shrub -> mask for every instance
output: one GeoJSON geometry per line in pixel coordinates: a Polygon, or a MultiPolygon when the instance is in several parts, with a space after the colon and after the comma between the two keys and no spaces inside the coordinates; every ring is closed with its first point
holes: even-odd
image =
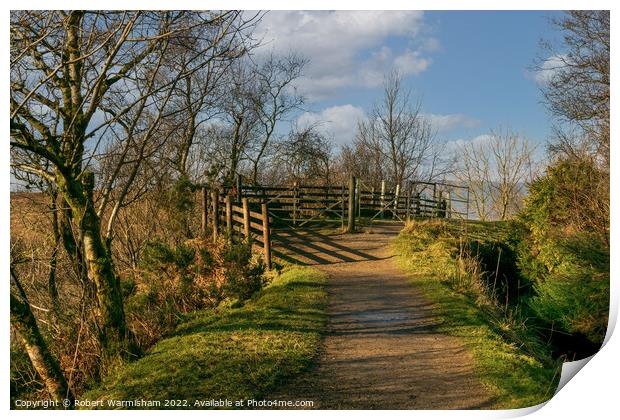
{"type": "Polygon", "coordinates": [[[264,286],[264,265],[261,260],[252,254],[251,246],[245,242],[231,241],[223,239],[215,243],[194,239],[174,247],[157,240],[148,242],[145,246],[139,272],[135,278],[125,281],[124,290],[133,291],[127,302],[128,314],[143,346],[148,347],[178,323],[184,313],[215,306],[225,299],[244,301],[264,286]]]}
{"type": "Polygon", "coordinates": [[[251,246],[244,242],[239,243],[234,243],[225,249],[224,258],[225,265],[227,269],[226,274],[226,280],[224,283],[224,293],[227,297],[244,301],[248,299],[263,287],[264,283],[264,278],[265,266],[260,258],[254,258],[251,251],[251,246]]]}
{"type": "Polygon", "coordinates": [[[532,281],[536,295],[530,301],[530,307],[539,318],[553,327],[570,334],[581,333],[594,343],[601,344],[606,331],[609,300],[609,280],[608,195],[601,191],[605,182],[604,175],[590,159],[566,159],[548,168],[547,173],[533,184],[520,219],[527,233],[517,250],[519,267],[524,276],[532,281]]]}
{"type": "Polygon", "coordinates": [[[532,237],[520,249],[519,264],[523,271],[533,281],[536,294],[529,302],[530,307],[539,318],[555,328],[571,334],[581,333],[594,343],[600,344],[605,336],[608,317],[609,295],[609,253],[597,236],[583,232],[569,235],[555,231],[537,235],[532,233],[532,237]]]}

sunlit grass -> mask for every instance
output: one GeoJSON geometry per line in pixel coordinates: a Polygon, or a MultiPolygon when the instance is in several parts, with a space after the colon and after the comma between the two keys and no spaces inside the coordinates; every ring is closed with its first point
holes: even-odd
{"type": "Polygon", "coordinates": [[[116,373],[105,379],[102,385],[81,397],[90,400],[187,400],[188,408],[194,408],[194,401],[215,399],[240,400],[261,397],[284,381],[309,368],[317,351],[326,320],[324,310],[326,295],[324,289],[325,275],[314,269],[292,267],[279,276],[257,296],[239,308],[220,308],[197,312],[179,326],[171,336],[159,342],[141,359],[118,368],[116,373]]]}
{"type": "Polygon", "coordinates": [[[415,222],[405,228],[395,243],[401,264],[411,275],[411,282],[422,291],[434,304],[434,311],[440,322],[440,331],[459,338],[470,350],[474,357],[477,372],[482,383],[494,399],[494,408],[519,408],[538,404],[550,399],[556,388],[559,377],[560,362],[552,361],[550,349],[530,332],[518,316],[501,310],[485,291],[470,278],[458,279],[462,274],[457,257],[460,239],[466,232],[469,240],[473,238],[480,241],[501,240],[506,231],[502,224],[476,222],[468,224],[440,221],[415,222]]]}

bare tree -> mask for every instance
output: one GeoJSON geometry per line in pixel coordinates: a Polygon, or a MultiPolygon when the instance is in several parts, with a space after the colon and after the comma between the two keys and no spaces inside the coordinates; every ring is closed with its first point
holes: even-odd
{"type": "Polygon", "coordinates": [[[465,143],[458,148],[455,164],[458,165],[455,174],[456,178],[464,185],[469,186],[470,200],[479,219],[485,221],[492,217],[492,188],[491,165],[491,154],[488,149],[488,145],[472,142],[465,143]]]}
{"type": "Polygon", "coordinates": [[[287,138],[278,143],[272,167],[278,171],[280,181],[285,180],[289,182],[293,182],[310,184],[317,183],[324,185],[329,185],[331,180],[332,158],[331,143],[313,126],[302,128],[293,127],[287,138]]]}
{"type": "Polygon", "coordinates": [[[260,137],[260,119],[255,104],[255,81],[252,68],[241,62],[237,62],[227,71],[226,84],[226,94],[222,96],[220,106],[223,125],[212,126],[211,134],[214,134],[215,145],[226,163],[226,172],[223,179],[224,183],[233,183],[243,161],[247,159],[248,149],[260,137]]]}
{"type": "Polygon", "coordinates": [[[256,80],[253,95],[255,110],[259,123],[262,129],[262,138],[255,146],[252,154],[249,159],[252,163],[252,182],[257,184],[259,166],[266,153],[277,124],[285,118],[292,111],[299,108],[305,99],[292,88],[292,83],[301,76],[302,71],[308,60],[300,57],[293,53],[283,57],[278,57],[271,52],[261,64],[256,65],[253,71],[256,80]]]}
{"type": "MultiPolygon", "coordinates": [[[[212,39],[206,46],[200,33],[196,32],[180,38],[178,44],[178,52],[175,56],[176,65],[181,67],[195,59],[195,55],[202,50],[208,52],[204,58],[206,65],[189,74],[177,84],[172,106],[179,111],[170,122],[170,129],[175,132],[170,143],[173,151],[170,161],[180,175],[189,178],[200,177],[200,173],[190,174],[192,168],[191,153],[195,144],[205,139],[200,133],[203,126],[217,116],[221,111],[217,106],[223,96],[229,94],[225,78],[231,69],[232,65],[246,56],[248,52],[258,45],[248,36],[240,32],[238,28],[229,25],[221,27],[220,38],[216,43],[212,39]],[[218,44],[218,48],[213,47],[218,44]]],[[[252,19],[259,20],[262,14],[258,14],[252,19]]]]}
{"type": "Polygon", "coordinates": [[[459,180],[470,187],[470,196],[477,214],[481,220],[487,220],[494,217],[503,220],[510,218],[520,209],[527,185],[535,176],[535,165],[533,161],[535,148],[526,140],[509,129],[499,129],[491,131],[490,135],[478,141],[464,143],[458,150],[455,159],[457,166],[456,175],[459,180]]]}
{"type": "Polygon", "coordinates": [[[269,148],[277,125],[289,114],[303,104],[303,97],[297,94],[292,84],[300,75],[307,61],[292,53],[282,57],[270,54],[257,63],[249,58],[239,61],[228,69],[219,106],[220,116],[226,127],[211,127],[210,134],[215,136],[217,152],[227,163],[227,171],[223,181],[230,183],[238,173],[246,171],[251,182],[258,183],[260,165],[270,152],[269,148]]]}
{"type": "Polygon", "coordinates": [[[338,154],[336,164],[338,168],[338,173],[340,177],[339,182],[344,185],[352,174],[363,180],[368,185],[377,189],[380,188],[381,182],[387,178],[384,159],[382,153],[359,139],[355,139],[352,145],[344,145],[338,154]]]}
{"type": "Polygon", "coordinates": [[[387,172],[393,184],[403,186],[405,181],[415,179],[431,179],[435,173],[435,164],[438,157],[438,153],[434,146],[435,136],[430,123],[421,113],[421,100],[412,100],[411,91],[402,87],[400,76],[396,73],[391,73],[385,80],[382,101],[374,105],[367,120],[358,124],[357,140],[370,149],[381,155],[383,160],[388,163],[387,172]]]}
{"type": "Polygon", "coordinates": [[[548,42],[543,44],[546,56],[537,60],[537,70],[550,74],[542,88],[546,103],[551,112],[561,121],[577,125],[586,135],[572,135],[562,129],[558,129],[556,141],[551,147],[552,151],[561,152],[570,156],[578,156],[582,151],[597,155],[605,166],[609,167],[610,149],[609,124],[610,114],[610,14],[608,10],[593,10],[567,11],[565,16],[552,21],[562,33],[563,39],[560,49],[548,42]]]}
{"type": "Polygon", "coordinates": [[[73,241],[66,235],[65,247],[72,247],[70,254],[80,255],[88,278],[95,286],[101,345],[106,358],[135,352],[131,334],[126,325],[119,279],[115,271],[110,251],[110,223],[102,230],[101,221],[106,207],[115,194],[111,221],[126,200],[128,192],[142,164],[156,146],[152,141],[160,131],[169,110],[168,104],[178,83],[209,64],[212,57],[231,53],[229,39],[242,33],[253,21],[243,20],[239,12],[155,12],[37,11],[11,13],[11,135],[12,165],[16,170],[33,174],[57,186],[67,224],[77,232],[73,241]],[[120,150],[107,177],[101,178],[101,188],[97,188],[95,173],[102,168],[102,154],[120,150]],[[179,45],[190,40],[196,44],[195,53],[178,62],[179,45]],[[103,193],[97,210],[95,193],[103,193]],[[118,147],[105,148],[115,140],[118,147]]]}
{"type": "Polygon", "coordinates": [[[558,225],[568,227],[574,231],[597,235],[605,246],[609,247],[610,211],[610,12],[606,10],[567,11],[563,16],[552,21],[562,36],[557,43],[548,42],[543,44],[544,56],[537,60],[537,70],[545,72],[547,76],[542,87],[546,105],[558,122],[549,149],[555,159],[549,167],[544,179],[553,181],[558,203],[556,212],[571,216],[564,218],[552,213],[558,225]]]}
{"type": "Polygon", "coordinates": [[[495,210],[500,220],[506,220],[520,209],[527,183],[533,179],[533,157],[534,147],[519,135],[508,129],[503,131],[499,130],[491,132],[492,141],[490,147],[495,167],[495,178],[492,184],[495,210]]]}

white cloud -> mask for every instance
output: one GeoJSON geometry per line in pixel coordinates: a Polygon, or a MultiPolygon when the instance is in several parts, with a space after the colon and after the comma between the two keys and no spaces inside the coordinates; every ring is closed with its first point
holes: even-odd
{"type": "Polygon", "coordinates": [[[351,142],[355,135],[358,121],[366,117],[363,109],[349,104],[345,105],[337,106],[326,108],[318,112],[306,112],[300,115],[297,119],[297,124],[302,127],[306,127],[312,125],[317,124],[319,130],[328,136],[333,138],[335,144],[340,145],[346,144],[351,142]]]}
{"type": "MultiPolygon", "coordinates": [[[[305,127],[316,124],[321,132],[334,139],[335,144],[341,145],[349,143],[354,139],[359,121],[365,119],[367,115],[362,108],[350,104],[329,107],[317,112],[304,112],[296,119],[296,123],[301,127],[305,127]]],[[[475,128],[480,125],[480,121],[474,118],[461,114],[423,114],[424,117],[429,119],[432,125],[440,134],[458,128],[475,128]]],[[[490,136],[485,134],[466,141],[482,142],[487,141],[490,136]]],[[[453,147],[463,144],[464,140],[460,139],[449,142],[453,147]]]]}
{"type": "Polygon", "coordinates": [[[566,64],[567,57],[564,55],[555,55],[549,57],[541,64],[539,69],[532,75],[537,84],[544,85],[548,83],[566,64]]]}
{"type": "Polygon", "coordinates": [[[476,147],[483,147],[490,143],[493,138],[491,134],[482,134],[469,139],[460,139],[448,141],[446,144],[445,151],[448,153],[452,153],[457,152],[463,148],[467,143],[469,143],[476,147]]]}
{"type": "Polygon", "coordinates": [[[424,56],[424,52],[439,48],[438,40],[423,38],[420,33],[423,27],[423,12],[417,11],[271,11],[263,18],[257,30],[257,37],[263,41],[263,49],[283,53],[294,51],[310,59],[305,75],[299,82],[299,89],[312,100],[323,99],[329,96],[337,89],[349,87],[376,87],[382,83],[384,74],[396,68],[405,76],[418,74],[426,70],[431,63],[431,58],[424,56]],[[405,51],[395,51],[384,45],[389,38],[402,38],[405,51]]]}
{"type": "Polygon", "coordinates": [[[393,62],[394,68],[398,70],[402,76],[419,74],[428,68],[431,63],[431,59],[422,57],[422,53],[419,51],[414,51],[408,50],[396,57],[393,62]]]}
{"type": "Polygon", "coordinates": [[[461,114],[424,114],[425,117],[429,119],[433,128],[441,133],[450,131],[457,128],[475,128],[480,125],[480,121],[474,118],[461,114]]]}
{"type": "Polygon", "coordinates": [[[427,38],[423,41],[422,46],[423,50],[431,52],[440,51],[442,48],[440,43],[438,39],[436,38],[430,37],[428,38],[427,38]]]}

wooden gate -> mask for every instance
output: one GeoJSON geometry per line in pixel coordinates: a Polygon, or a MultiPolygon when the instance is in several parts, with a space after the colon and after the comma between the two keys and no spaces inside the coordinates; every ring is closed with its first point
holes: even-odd
{"type": "MultiPolygon", "coordinates": [[[[241,185],[220,187],[220,207],[233,206],[238,212],[237,216],[233,216],[233,226],[243,209],[243,202],[247,201],[246,207],[253,215],[262,215],[262,204],[266,205],[266,216],[271,228],[302,228],[326,226],[338,226],[352,230],[356,224],[372,224],[380,220],[389,220],[403,222],[415,218],[452,218],[467,219],[469,214],[469,187],[446,183],[416,181],[407,183],[405,187],[395,186],[390,188],[385,181],[380,182],[380,188],[373,188],[371,183],[351,177],[350,185],[329,185],[325,186],[313,185],[270,186],[266,185],[241,185]]],[[[227,222],[228,218],[219,210],[221,219],[227,222]]]]}
{"type": "Polygon", "coordinates": [[[274,228],[280,227],[295,228],[323,225],[342,225],[346,212],[346,202],[348,193],[343,186],[322,186],[295,185],[288,187],[260,186],[241,186],[241,196],[248,199],[252,203],[267,203],[269,214],[272,218],[274,228]]]}

